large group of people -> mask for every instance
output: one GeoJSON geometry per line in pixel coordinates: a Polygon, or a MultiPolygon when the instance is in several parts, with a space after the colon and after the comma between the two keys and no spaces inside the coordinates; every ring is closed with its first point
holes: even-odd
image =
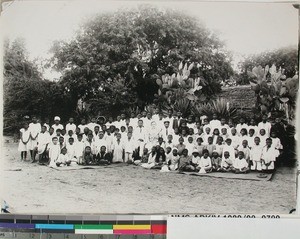
{"type": "Polygon", "coordinates": [[[115,119],[102,117],[93,118],[88,122],[83,118],[78,126],[74,122],[74,118],[70,118],[65,125],[61,124],[60,117],[56,116],[52,125],[47,122],[40,122],[35,116],[20,129],[21,136],[18,149],[21,153],[21,160],[26,161],[29,151],[31,162],[45,162],[51,167],[57,167],[77,165],[106,165],[114,163],[130,163],[149,169],[159,169],[165,171],[184,171],[204,173],[214,172],[225,172],[246,173],[252,170],[257,171],[271,172],[275,169],[276,161],[280,160],[281,154],[284,149],[281,136],[283,135],[284,127],[279,117],[275,119],[270,123],[267,115],[263,115],[261,121],[257,123],[253,118],[247,122],[242,116],[236,124],[232,119],[221,118],[215,113],[210,120],[207,116],[196,117],[190,116],[183,118],[181,112],[168,111],[168,115],[164,115],[156,108],[154,114],[144,111],[137,115],[133,114],[127,116],[123,113],[115,119]]]}

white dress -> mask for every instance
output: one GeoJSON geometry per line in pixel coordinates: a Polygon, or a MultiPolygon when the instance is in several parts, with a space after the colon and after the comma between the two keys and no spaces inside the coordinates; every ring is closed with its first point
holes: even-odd
{"type": "Polygon", "coordinates": [[[29,142],[26,144],[25,145],[22,141],[22,138],[24,142],[27,142],[30,136],[30,132],[28,128],[26,131],[23,127],[21,130],[20,128],[21,135],[21,139],[19,140],[18,151],[21,152],[28,151],[29,149],[29,142]]]}
{"type": "Polygon", "coordinates": [[[31,138],[32,137],[36,139],[30,139],[28,144],[29,150],[33,150],[37,147],[38,141],[37,137],[38,135],[41,131],[41,124],[39,123],[30,123],[29,126],[29,130],[31,134],[31,138]]]}
{"type": "Polygon", "coordinates": [[[42,154],[45,150],[46,149],[46,145],[50,143],[51,142],[51,138],[49,133],[48,132],[44,132],[39,134],[37,139],[38,143],[38,154],[42,154]]]}
{"type": "Polygon", "coordinates": [[[118,143],[117,139],[113,144],[112,146],[113,154],[113,158],[112,162],[123,162],[123,157],[122,159],[124,146],[122,142],[120,140],[118,143]]]}
{"type": "Polygon", "coordinates": [[[60,150],[60,146],[59,144],[53,145],[55,144],[51,144],[49,147],[49,158],[50,160],[49,167],[53,167],[56,166],[56,162],[60,154],[61,148],[60,150]]]}

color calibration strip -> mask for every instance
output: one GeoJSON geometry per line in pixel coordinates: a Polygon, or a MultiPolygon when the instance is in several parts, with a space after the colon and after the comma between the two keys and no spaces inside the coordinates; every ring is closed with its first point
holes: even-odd
{"type": "Polygon", "coordinates": [[[101,216],[72,217],[64,216],[29,216],[0,214],[0,231],[12,232],[41,233],[62,233],[86,235],[140,235],[144,235],[148,234],[155,235],[165,235],[167,229],[166,216],[132,216],[130,221],[128,216],[118,216],[114,218],[111,216],[105,220],[98,220],[105,217],[101,216]]]}

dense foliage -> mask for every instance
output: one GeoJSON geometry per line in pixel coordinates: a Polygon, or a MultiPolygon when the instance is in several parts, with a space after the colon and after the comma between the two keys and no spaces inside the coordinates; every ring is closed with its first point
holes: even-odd
{"type": "Polygon", "coordinates": [[[198,65],[190,71],[193,77],[203,77],[208,83],[204,90],[208,93],[214,93],[220,89],[220,81],[233,74],[228,55],[223,49],[223,45],[221,41],[195,19],[180,13],[168,10],[164,11],[150,6],[141,6],[135,9],[99,15],[85,23],[80,30],[74,40],[68,43],[64,42],[56,42],[52,48],[53,56],[52,66],[63,73],[61,83],[64,89],[77,99],[81,99],[88,105],[92,105],[95,114],[119,114],[120,109],[131,109],[137,106],[141,109],[155,100],[158,88],[156,81],[166,74],[172,75],[177,73],[178,65],[183,61],[198,65]]]}
{"type": "MultiPolygon", "coordinates": [[[[239,66],[241,73],[237,79],[237,84],[249,84],[251,77],[246,73],[254,68],[254,67],[270,65],[269,66],[275,65],[285,70],[285,74],[287,78],[293,77],[297,73],[298,69],[298,51],[297,46],[293,47],[286,47],[278,49],[274,51],[266,52],[254,55],[248,57],[242,62],[240,62],[239,66]]],[[[266,78],[270,78],[270,74],[268,74],[266,78]]]]}
{"type": "Polygon", "coordinates": [[[27,116],[37,115],[43,119],[54,116],[56,114],[66,115],[71,112],[68,105],[72,105],[70,98],[64,95],[62,90],[58,83],[45,80],[43,80],[36,64],[29,60],[25,48],[25,42],[21,39],[17,39],[10,44],[7,40],[4,45],[4,85],[3,83],[4,91],[4,130],[12,132],[18,129],[22,123],[24,117],[27,116]]]}

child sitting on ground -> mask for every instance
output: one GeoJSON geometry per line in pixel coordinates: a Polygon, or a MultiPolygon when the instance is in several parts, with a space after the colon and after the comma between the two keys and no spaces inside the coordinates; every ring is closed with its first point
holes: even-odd
{"type": "Polygon", "coordinates": [[[179,159],[178,166],[179,172],[187,171],[188,172],[194,171],[195,169],[191,164],[191,158],[192,157],[188,156],[188,150],[186,149],[185,148],[182,152],[182,154],[179,159]]]}
{"type": "Polygon", "coordinates": [[[92,150],[90,146],[86,146],[84,150],[83,157],[83,165],[87,165],[95,163],[94,162],[94,157],[92,153],[92,150]]]}
{"type": "Polygon", "coordinates": [[[217,150],[213,151],[211,160],[212,166],[212,171],[217,172],[221,171],[221,162],[222,160],[217,151],[215,151],[217,150]]]}
{"type": "Polygon", "coordinates": [[[174,148],[172,151],[172,156],[170,160],[168,161],[169,169],[169,170],[173,171],[178,169],[178,165],[179,157],[177,148],[174,148]]]}
{"type": "Polygon", "coordinates": [[[56,166],[58,167],[65,166],[70,166],[71,162],[70,158],[69,158],[67,153],[67,149],[65,147],[61,149],[61,152],[56,162],[56,166]]]}
{"type": "Polygon", "coordinates": [[[234,170],[232,170],[236,173],[248,173],[249,171],[248,163],[245,158],[244,156],[244,152],[243,151],[239,151],[238,154],[238,158],[236,158],[233,164],[234,170]]]}
{"type": "Polygon", "coordinates": [[[233,159],[228,151],[224,151],[222,160],[221,165],[221,171],[226,172],[232,171],[233,169],[233,167],[234,159],[233,159]]]}
{"type": "Polygon", "coordinates": [[[144,148],[143,151],[143,153],[141,157],[139,155],[138,150],[135,150],[133,153],[133,158],[134,162],[132,162],[136,165],[140,165],[144,163],[147,163],[148,161],[149,156],[148,152],[148,148],[144,148]]]}
{"type": "Polygon", "coordinates": [[[199,166],[200,160],[199,154],[197,150],[194,150],[192,153],[191,165],[196,168],[199,166]]]}
{"type": "Polygon", "coordinates": [[[107,153],[106,152],[106,146],[101,146],[100,151],[97,155],[96,158],[96,163],[99,165],[109,165],[111,163],[111,159],[109,154],[107,153]]]}
{"type": "Polygon", "coordinates": [[[199,164],[197,168],[198,171],[199,169],[199,173],[206,173],[211,172],[212,168],[212,164],[211,159],[209,156],[209,152],[206,148],[203,152],[203,155],[200,160],[199,164]]]}

